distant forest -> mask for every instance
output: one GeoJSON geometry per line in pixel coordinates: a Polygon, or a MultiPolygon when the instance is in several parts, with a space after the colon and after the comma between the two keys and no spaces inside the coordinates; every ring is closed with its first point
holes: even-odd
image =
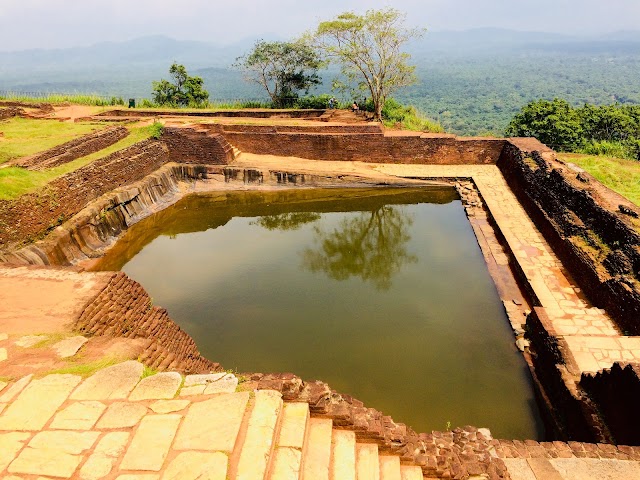
{"type": "MultiPolygon", "coordinates": [[[[640,104],[640,32],[626,32],[602,38],[588,39],[546,34],[485,29],[465,32],[446,32],[430,34],[419,43],[410,46],[420,82],[395,96],[398,101],[415,106],[427,116],[441,123],[447,131],[463,135],[503,134],[513,116],[531,100],[563,98],[576,107],[585,104],[640,104]]],[[[166,71],[173,61],[185,64],[190,74],[202,76],[212,100],[266,99],[260,89],[243,81],[241,74],[229,68],[235,59],[251,49],[252,41],[221,47],[201,42],[184,42],[162,37],[147,37],[127,42],[98,44],[94,46],[61,50],[36,50],[21,52],[0,52],[0,95],[5,91],[76,93],[94,93],[108,96],[150,98],[151,81],[167,77],[166,71]]],[[[323,71],[324,85],[330,85],[334,74],[323,71]]],[[[313,94],[328,93],[330,88],[322,85],[313,94]]]]}

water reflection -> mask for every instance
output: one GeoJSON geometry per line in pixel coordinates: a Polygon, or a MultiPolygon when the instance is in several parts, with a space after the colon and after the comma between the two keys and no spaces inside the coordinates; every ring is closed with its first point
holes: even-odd
{"type": "Polygon", "coordinates": [[[498,438],[536,438],[539,424],[525,363],[513,344],[513,336],[470,225],[454,189],[381,189],[370,188],[221,193],[190,197],[132,227],[107,255],[101,269],[120,268],[144,285],[156,303],[168,309],[172,318],[194,338],[202,354],[229,368],[245,371],[279,372],[290,371],[308,380],[318,379],[421,431],[468,424],[490,427],[498,438]]]}
{"type": "Polygon", "coordinates": [[[313,272],[323,272],[330,278],[336,280],[345,280],[353,276],[372,283],[378,290],[387,290],[391,287],[393,275],[401,270],[405,264],[417,262],[417,257],[407,252],[407,244],[410,239],[409,228],[413,223],[412,218],[399,207],[386,205],[369,212],[364,212],[353,218],[344,218],[340,223],[338,228],[328,231],[319,226],[314,227],[314,241],[318,248],[306,248],[303,253],[303,267],[313,272]]]}

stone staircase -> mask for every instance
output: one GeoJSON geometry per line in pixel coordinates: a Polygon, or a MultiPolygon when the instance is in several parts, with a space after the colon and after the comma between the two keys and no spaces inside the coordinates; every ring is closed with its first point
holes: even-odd
{"type": "Polygon", "coordinates": [[[36,476],[90,480],[107,479],[141,479],[286,480],[293,479],[316,480],[417,480],[423,478],[421,467],[401,464],[399,456],[380,454],[377,444],[357,442],[353,431],[336,428],[330,418],[310,418],[309,404],[302,402],[284,402],[281,393],[273,390],[244,390],[237,377],[228,373],[207,374],[183,376],[175,372],[163,372],[144,377],[144,366],[136,361],[126,361],[100,370],[85,379],[74,374],[52,374],[39,378],[29,375],[11,382],[0,382],[0,478],[20,478],[36,476]]]}
{"type": "Polygon", "coordinates": [[[229,478],[247,479],[251,478],[287,480],[300,479],[323,479],[417,480],[422,478],[421,467],[401,464],[398,456],[379,454],[377,444],[357,443],[355,432],[334,428],[332,420],[327,418],[310,418],[308,403],[283,403],[277,392],[262,390],[256,392],[254,401],[250,403],[245,414],[248,420],[241,423],[247,427],[245,432],[241,427],[236,445],[242,442],[239,458],[232,454],[229,463],[229,478]]]}

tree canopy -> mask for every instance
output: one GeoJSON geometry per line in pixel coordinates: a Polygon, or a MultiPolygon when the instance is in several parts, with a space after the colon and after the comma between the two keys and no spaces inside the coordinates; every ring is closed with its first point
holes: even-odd
{"type": "Polygon", "coordinates": [[[578,151],[590,154],[604,154],[612,156],[640,159],[640,105],[607,105],[597,106],[588,103],[579,108],[572,107],[567,101],[557,98],[552,101],[544,100],[533,101],[523,107],[521,111],[514,116],[506,132],[506,136],[532,136],[549,146],[560,151],[578,151]]]}
{"type": "Polygon", "coordinates": [[[184,66],[174,62],[168,70],[174,82],[167,81],[163,79],[158,82],[154,81],[152,84],[154,102],[160,105],[181,106],[199,106],[208,100],[209,94],[204,88],[204,83],[202,78],[197,76],[189,76],[184,66]]]}
{"type": "Polygon", "coordinates": [[[411,39],[419,37],[424,33],[424,29],[405,27],[405,15],[396,9],[388,8],[379,10],[369,10],[363,15],[358,15],[352,12],[346,12],[339,15],[333,20],[321,22],[315,31],[308,36],[310,41],[329,61],[339,65],[348,84],[355,84],[357,88],[371,95],[376,119],[382,120],[382,112],[386,99],[398,89],[416,83],[415,66],[407,64],[411,55],[402,51],[402,47],[411,39]]]}
{"type": "Polygon", "coordinates": [[[320,84],[322,79],[316,74],[321,65],[320,59],[314,50],[303,42],[267,42],[260,39],[255,45],[252,51],[244,56],[238,58],[234,66],[242,70],[247,80],[256,83],[265,89],[276,107],[284,107],[292,105],[301,90],[307,93],[312,86],[320,84]]]}

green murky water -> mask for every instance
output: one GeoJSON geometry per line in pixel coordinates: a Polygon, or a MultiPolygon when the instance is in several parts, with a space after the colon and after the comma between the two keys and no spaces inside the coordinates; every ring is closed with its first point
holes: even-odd
{"type": "Polygon", "coordinates": [[[223,193],[192,196],[132,227],[102,261],[99,269],[121,269],[144,285],[156,304],[162,306],[195,339],[202,353],[230,370],[268,372],[292,372],[308,380],[321,379],[340,392],[347,393],[420,431],[467,425],[487,426],[500,438],[540,438],[542,427],[524,360],[514,346],[513,335],[469,223],[455,191],[449,188],[409,189],[310,189],[223,193]]]}

